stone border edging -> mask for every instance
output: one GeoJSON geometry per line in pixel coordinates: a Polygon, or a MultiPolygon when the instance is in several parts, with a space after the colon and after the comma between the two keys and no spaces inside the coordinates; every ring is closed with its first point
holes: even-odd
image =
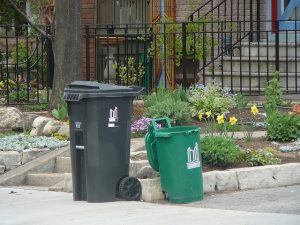
{"type": "MultiPolygon", "coordinates": [[[[251,189],[270,188],[280,187],[284,186],[300,184],[300,163],[288,163],[290,164],[274,165],[262,166],[256,167],[252,167],[233,169],[222,171],[214,171],[203,173],[203,183],[204,193],[222,192],[229,191],[235,191],[251,189]]],[[[161,189],[160,178],[154,179],[141,179],[142,189],[143,191],[142,196],[142,200],[148,202],[153,202],[163,200],[164,196],[161,189]]]]}
{"type": "Polygon", "coordinates": [[[32,172],[36,171],[43,172],[51,172],[54,170],[55,162],[55,158],[60,155],[64,154],[66,152],[71,148],[68,144],[67,146],[59,148],[55,150],[50,151],[50,152],[45,154],[40,157],[33,160],[25,164],[7,172],[0,176],[0,185],[6,186],[13,185],[21,185],[25,183],[25,179],[28,172],[32,172]]]}

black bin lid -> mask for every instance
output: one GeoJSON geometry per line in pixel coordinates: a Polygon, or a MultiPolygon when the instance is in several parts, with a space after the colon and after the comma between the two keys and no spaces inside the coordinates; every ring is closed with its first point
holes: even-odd
{"type": "Polygon", "coordinates": [[[135,86],[128,87],[124,86],[120,86],[108,84],[104,84],[90,81],[74,81],[66,86],[64,94],[64,97],[66,101],[78,101],[85,98],[108,97],[134,97],[140,95],[144,90],[144,88],[135,86]]]}

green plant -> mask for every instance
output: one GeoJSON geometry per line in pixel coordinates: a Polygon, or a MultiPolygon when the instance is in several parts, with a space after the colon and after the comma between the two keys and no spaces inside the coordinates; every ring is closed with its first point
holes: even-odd
{"type": "Polygon", "coordinates": [[[281,88],[280,85],[280,73],[279,71],[275,71],[273,75],[273,78],[269,81],[268,82],[265,90],[266,100],[266,104],[269,105],[273,105],[278,106],[282,105],[284,101],[283,101],[281,88]]]}
{"type": "Polygon", "coordinates": [[[116,76],[120,78],[122,83],[129,85],[136,85],[140,82],[143,77],[145,73],[145,68],[143,64],[141,62],[137,64],[136,60],[132,57],[127,57],[129,58],[126,58],[124,63],[122,64],[113,63],[113,67],[117,72],[116,76]]]}
{"type": "Polygon", "coordinates": [[[189,106],[186,100],[186,95],[182,89],[178,89],[173,92],[162,88],[159,88],[155,94],[145,96],[144,103],[145,109],[144,116],[147,117],[152,118],[169,117],[172,121],[172,123],[178,125],[186,123],[191,119],[189,111],[189,106]]]}
{"type": "MultiPolygon", "coordinates": [[[[183,25],[174,23],[173,19],[168,17],[162,19],[159,23],[154,25],[153,29],[154,33],[154,40],[150,43],[150,47],[148,49],[148,55],[151,57],[156,57],[160,59],[165,58],[174,58],[175,65],[178,67],[181,65],[181,61],[183,54],[183,25]],[[164,49],[164,51],[161,50],[164,49]]],[[[206,19],[199,17],[196,21],[185,23],[186,34],[186,54],[194,60],[198,61],[202,60],[204,55],[208,56],[211,50],[212,40],[203,30],[206,26],[206,19]]]]}
{"type": "Polygon", "coordinates": [[[257,150],[248,150],[244,153],[243,157],[246,162],[247,162],[252,166],[258,166],[269,165],[278,164],[282,161],[277,157],[276,157],[274,149],[267,147],[268,148],[257,150]]]}
{"type": "Polygon", "coordinates": [[[243,95],[239,93],[239,94],[236,95],[236,101],[238,109],[242,109],[246,108],[249,102],[250,101],[247,101],[243,95]]]}
{"type": "Polygon", "coordinates": [[[240,147],[234,143],[234,141],[230,138],[225,137],[221,136],[216,136],[212,137],[210,136],[208,137],[204,137],[201,139],[202,157],[204,162],[210,165],[217,166],[226,166],[234,163],[238,161],[239,162],[241,150],[240,152],[240,147]]]}
{"type": "Polygon", "coordinates": [[[67,104],[62,95],[61,99],[61,103],[59,104],[58,104],[57,108],[53,109],[52,112],[53,117],[55,117],[57,119],[62,121],[66,119],[68,115],[67,104]]]}
{"type": "Polygon", "coordinates": [[[267,138],[270,140],[282,142],[295,140],[300,137],[300,117],[296,115],[285,113],[276,112],[271,115],[269,115],[266,121],[267,123],[267,138]]]}
{"type": "Polygon", "coordinates": [[[216,82],[208,83],[206,87],[199,87],[191,88],[189,92],[189,101],[191,104],[191,112],[194,117],[200,114],[204,114],[209,111],[211,112],[212,116],[220,115],[229,112],[229,108],[230,109],[236,106],[236,100],[235,95],[231,94],[228,90],[223,90],[216,82]]]}

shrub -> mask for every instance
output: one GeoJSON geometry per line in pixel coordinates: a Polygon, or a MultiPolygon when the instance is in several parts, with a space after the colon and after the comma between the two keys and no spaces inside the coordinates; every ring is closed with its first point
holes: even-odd
{"type": "Polygon", "coordinates": [[[155,118],[168,117],[171,119],[172,123],[176,125],[180,125],[186,123],[191,119],[190,115],[189,106],[188,102],[186,100],[187,98],[185,93],[182,89],[178,89],[172,92],[165,89],[159,88],[156,94],[149,95],[145,97],[144,102],[145,109],[144,116],[151,118],[155,118]]]}
{"type": "Polygon", "coordinates": [[[215,137],[208,136],[210,137],[205,137],[201,139],[201,144],[203,161],[208,164],[210,165],[219,166],[226,166],[232,164],[236,162],[240,159],[240,148],[239,146],[235,144],[233,140],[229,138],[221,136],[213,136],[215,137]]]}
{"type": "Polygon", "coordinates": [[[272,148],[264,148],[266,149],[254,150],[250,150],[245,152],[244,155],[244,160],[250,164],[252,166],[256,166],[269,165],[278,164],[282,161],[278,158],[277,158],[272,148]]]}
{"type": "Polygon", "coordinates": [[[280,142],[291,141],[295,140],[300,137],[300,117],[296,115],[284,113],[276,112],[272,114],[267,118],[267,136],[269,140],[278,141],[280,142]]]}
{"type": "Polygon", "coordinates": [[[229,112],[229,108],[230,109],[236,106],[236,97],[228,91],[227,90],[223,90],[220,86],[213,82],[212,83],[208,83],[206,87],[202,87],[200,86],[193,88],[190,89],[189,97],[189,101],[191,104],[191,111],[193,116],[196,116],[200,114],[204,114],[209,111],[211,111],[212,116],[223,114],[229,112]]]}

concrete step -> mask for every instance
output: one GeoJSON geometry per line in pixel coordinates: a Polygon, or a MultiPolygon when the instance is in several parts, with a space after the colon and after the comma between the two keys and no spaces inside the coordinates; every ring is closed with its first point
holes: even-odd
{"type": "Polygon", "coordinates": [[[64,174],[60,173],[31,173],[33,174],[28,174],[25,181],[26,185],[33,186],[45,186],[49,187],[54,185],[64,180],[64,174]]]}
{"type": "MultiPolygon", "coordinates": [[[[223,58],[223,66],[219,68],[214,68],[217,70],[222,70],[222,67],[224,72],[228,72],[232,71],[237,72],[241,71],[245,72],[245,71],[253,73],[265,71],[269,70],[270,71],[274,70],[275,68],[275,57],[235,57],[237,56],[231,57],[227,56],[223,58]]],[[[281,72],[284,73],[288,72],[289,73],[299,73],[300,71],[300,53],[298,58],[290,57],[291,58],[281,57],[279,59],[279,67],[281,72]]]]}
{"type": "Polygon", "coordinates": [[[65,184],[65,180],[63,180],[57,183],[52,186],[49,187],[48,190],[51,191],[59,192],[64,191],[65,184]]]}
{"type": "MultiPolygon", "coordinates": [[[[245,57],[249,57],[249,53],[251,57],[259,57],[257,56],[264,57],[275,57],[276,55],[276,50],[275,43],[273,42],[268,42],[270,43],[264,42],[253,42],[251,43],[247,42],[243,42],[241,45],[241,55],[245,57]]],[[[280,57],[284,57],[288,56],[289,57],[293,57],[300,56],[300,44],[290,43],[280,43],[279,46],[279,53],[280,57]]]]}
{"type": "MultiPolygon", "coordinates": [[[[267,80],[273,79],[272,78],[272,73],[267,74],[266,72],[256,73],[251,73],[243,71],[241,72],[243,73],[233,71],[232,73],[227,71],[225,72],[218,71],[213,74],[210,73],[205,76],[205,83],[215,80],[220,83],[223,83],[224,87],[237,87],[239,88],[241,86],[247,88],[245,87],[260,88],[265,88],[267,84],[267,80]]],[[[300,87],[300,72],[299,74],[293,73],[280,73],[280,79],[281,87],[286,90],[291,90],[296,88],[296,84],[297,82],[297,87],[300,87]]]]}
{"type": "Polygon", "coordinates": [[[72,169],[71,166],[71,158],[69,157],[57,157],[56,159],[55,172],[58,173],[70,173],[72,169]]]}

